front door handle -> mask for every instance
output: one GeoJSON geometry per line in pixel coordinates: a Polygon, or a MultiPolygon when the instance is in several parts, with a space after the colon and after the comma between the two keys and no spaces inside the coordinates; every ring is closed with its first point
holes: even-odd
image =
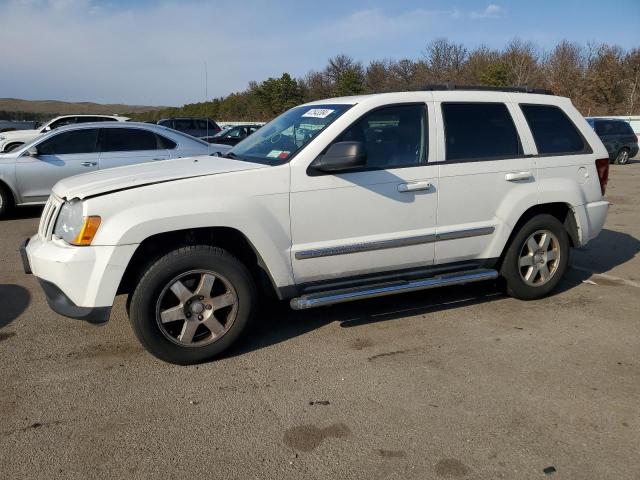
{"type": "Polygon", "coordinates": [[[529,180],[533,177],[532,176],[531,172],[526,171],[523,171],[519,172],[510,172],[506,174],[505,175],[505,180],[508,181],[516,181],[529,180]]]}
{"type": "Polygon", "coordinates": [[[97,165],[97,162],[87,161],[83,162],[82,161],[81,165],[86,167],[95,166],[97,165]]]}
{"type": "Polygon", "coordinates": [[[432,186],[432,184],[426,181],[418,181],[412,182],[402,183],[397,186],[398,192],[411,192],[425,190],[429,190],[432,186]]]}

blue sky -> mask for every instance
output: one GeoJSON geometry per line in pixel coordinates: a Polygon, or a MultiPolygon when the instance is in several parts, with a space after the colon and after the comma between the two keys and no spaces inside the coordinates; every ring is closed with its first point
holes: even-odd
{"type": "Polygon", "coordinates": [[[0,0],[0,41],[2,56],[0,71],[0,97],[163,105],[174,105],[203,100],[205,93],[204,71],[207,64],[209,98],[244,89],[250,80],[260,80],[286,72],[302,77],[309,69],[322,69],[331,55],[345,53],[365,62],[375,58],[418,58],[429,41],[441,37],[473,47],[483,44],[499,49],[514,37],[536,42],[541,49],[549,49],[561,40],[618,44],[625,48],[640,47],[640,36],[634,28],[640,23],[640,0],[586,1],[436,1],[326,0],[314,1],[272,0],[214,1],[192,0],[139,1],[55,0],[0,0]]]}

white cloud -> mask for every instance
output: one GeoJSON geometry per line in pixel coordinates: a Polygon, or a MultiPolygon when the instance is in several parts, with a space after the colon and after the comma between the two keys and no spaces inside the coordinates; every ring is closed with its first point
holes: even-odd
{"type": "Polygon", "coordinates": [[[479,12],[474,11],[470,12],[470,17],[474,19],[495,18],[503,17],[506,13],[503,7],[497,4],[489,4],[483,11],[479,12]]]}

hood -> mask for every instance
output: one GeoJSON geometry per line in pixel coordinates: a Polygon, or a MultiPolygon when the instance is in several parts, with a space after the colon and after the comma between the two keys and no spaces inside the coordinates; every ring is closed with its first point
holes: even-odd
{"type": "Polygon", "coordinates": [[[37,136],[41,134],[40,130],[25,129],[19,130],[13,130],[4,132],[0,132],[0,137],[4,137],[6,139],[20,138],[27,137],[33,137],[37,136]]]}
{"type": "Polygon", "coordinates": [[[128,189],[153,184],[201,176],[205,176],[237,171],[267,167],[266,165],[214,156],[199,156],[167,160],[114,168],[82,174],[66,178],[58,182],[53,188],[53,192],[56,196],[69,200],[76,198],[81,199],[107,193],[112,191],[128,189]]]}

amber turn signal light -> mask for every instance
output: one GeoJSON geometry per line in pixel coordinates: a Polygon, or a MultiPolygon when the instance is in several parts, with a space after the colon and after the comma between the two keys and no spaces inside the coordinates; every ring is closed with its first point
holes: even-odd
{"type": "Polygon", "coordinates": [[[83,226],[78,235],[74,240],[73,244],[79,246],[87,246],[91,245],[93,239],[100,225],[101,221],[101,216],[89,216],[85,217],[83,226]]]}

